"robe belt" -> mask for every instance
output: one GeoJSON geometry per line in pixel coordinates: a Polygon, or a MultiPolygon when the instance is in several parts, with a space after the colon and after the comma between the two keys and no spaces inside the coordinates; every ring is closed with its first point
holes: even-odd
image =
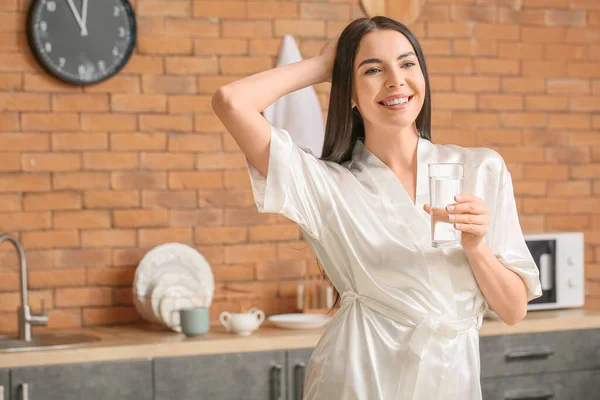
{"type": "Polygon", "coordinates": [[[447,346],[440,344],[440,340],[444,340],[449,346],[459,335],[481,328],[483,313],[473,317],[456,320],[449,320],[441,318],[433,318],[426,316],[408,315],[400,311],[393,309],[378,301],[351,291],[347,291],[342,294],[342,305],[358,300],[359,302],[401,324],[415,328],[409,339],[408,347],[410,351],[418,360],[413,371],[406,371],[400,380],[399,391],[400,395],[397,399],[407,400],[418,399],[455,399],[452,395],[441,393],[442,380],[446,378],[452,383],[457,383],[457,377],[454,370],[448,371],[445,351],[447,346]],[[435,334],[441,337],[432,341],[435,334]],[[437,380],[434,372],[438,373],[437,380]]]}

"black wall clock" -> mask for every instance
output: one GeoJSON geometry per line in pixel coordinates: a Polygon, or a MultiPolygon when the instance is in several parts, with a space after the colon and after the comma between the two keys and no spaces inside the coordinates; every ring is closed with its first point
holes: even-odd
{"type": "Polygon", "coordinates": [[[125,66],[133,51],[136,39],[136,26],[134,12],[128,0],[34,0],[29,10],[27,25],[28,42],[37,60],[49,73],[61,80],[69,83],[86,85],[100,82],[113,76],[125,66]]]}

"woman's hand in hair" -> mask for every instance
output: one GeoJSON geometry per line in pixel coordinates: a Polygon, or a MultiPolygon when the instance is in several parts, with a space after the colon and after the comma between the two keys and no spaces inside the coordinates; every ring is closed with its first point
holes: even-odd
{"type": "Polygon", "coordinates": [[[331,82],[332,78],[333,65],[334,63],[339,36],[334,38],[327,41],[322,47],[320,51],[320,57],[322,57],[325,62],[325,66],[326,70],[324,73],[326,83],[327,82],[331,82]]]}

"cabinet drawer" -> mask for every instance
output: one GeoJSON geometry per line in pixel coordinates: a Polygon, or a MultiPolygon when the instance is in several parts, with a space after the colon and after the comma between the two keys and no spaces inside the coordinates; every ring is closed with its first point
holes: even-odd
{"type": "Polygon", "coordinates": [[[600,391],[600,370],[586,370],[584,371],[540,374],[497,378],[486,378],[481,380],[483,400],[544,400],[548,399],[557,400],[578,400],[597,399],[600,391]]]}
{"type": "Polygon", "coordinates": [[[491,377],[541,373],[600,368],[600,329],[587,329],[581,330],[510,335],[480,337],[481,378],[491,377]]]}

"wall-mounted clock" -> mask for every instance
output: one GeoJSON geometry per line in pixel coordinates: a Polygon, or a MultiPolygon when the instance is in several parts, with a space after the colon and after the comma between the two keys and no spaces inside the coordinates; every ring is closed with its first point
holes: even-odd
{"type": "Polygon", "coordinates": [[[30,8],[27,23],[28,42],[37,60],[48,72],[57,78],[68,83],[86,85],[100,82],[113,76],[121,70],[129,59],[135,46],[136,36],[136,26],[134,12],[128,0],[34,0],[30,8]]]}

